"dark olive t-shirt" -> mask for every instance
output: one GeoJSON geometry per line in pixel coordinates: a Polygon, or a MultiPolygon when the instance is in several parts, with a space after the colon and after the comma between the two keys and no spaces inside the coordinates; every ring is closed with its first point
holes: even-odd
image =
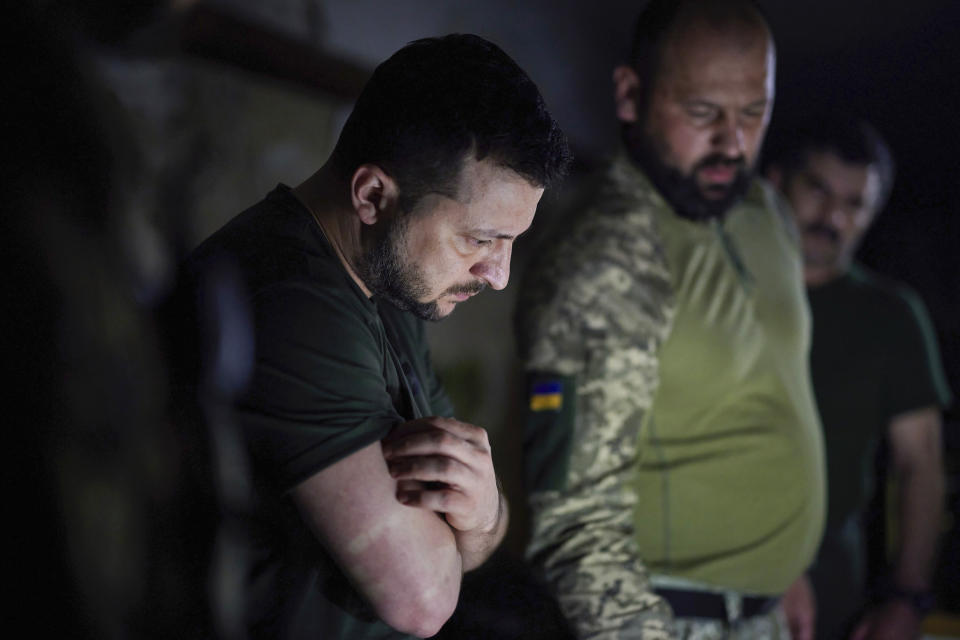
{"type": "Polygon", "coordinates": [[[261,202],[234,218],[191,254],[187,269],[195,273],[212,260],[228,259],[238,267],[250,298],[254,326],[255,358],[252,379],[238,406],[237,418],[248,446],[257,502],[251,528],[253,539],[252,573],[248,582],[248,618],[252,637],[289,638],[407,638],[378,620],[304,525],[287,492],[316,472],[382,438],[398,423],[428,415],[452,415],[452,408],[432,370],[422,322],[386,303],[367,298],[346,272],[315,220],[285,185],[280,185],[261,202]]]}
{"type": "Polygon", "coordinates": [[[816,564],[811,573],[818,599],[818,637],[837,638],[864,597],[864,562],[860,515],[871,493],[871,467],[876,443],[897,414],[933,406],[945,406],[950,399],[937,350],[934,335],[921,301],[913,292],[855,265],[847,274],[827,284],[808,291],[813,321],[811,375],[823,426],[828,472],[828,510],[827,525],[816,564]]]}
{"type": "Polygon", "coordinates": [[[811,373],[827,447],[829,498],[827,527],[840,525],[850,514],[861,511],[870,495],[870,460],[868,445],[884,434],[892,418],[901,413],[932,406],[945,406],[950,398],[931,326],[922,303],[913,292],[855,265],[848,273],[834,281],[808,291],[814,323],[811,356],[811,373]]]}

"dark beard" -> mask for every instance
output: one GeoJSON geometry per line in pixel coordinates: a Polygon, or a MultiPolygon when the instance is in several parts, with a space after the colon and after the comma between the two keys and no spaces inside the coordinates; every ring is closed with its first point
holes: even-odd
{"type": "Polygon", "coordinates": [[[731,159],[719,154],[713,154],[699,161],[689,174],[684,174],[679,170],[663,163],[655,141],[645,133],[639,132],[632,137],[631,155],[644,171],[653,184],[680,216],[696,221],[703,221],[715,218],[722,218],[727,211],[741,200],[749,189],[753,176],[743,158],[731,159]],[[735,166],[737,170],[733,181],[723,189],[722,197],[710,199],[704,197],[694,175],[699,169],[713,165],[735,166]]]}
{"type": "Polygon", "coordinates": [[[425,320],[436,321],[441,318],[437,301],[423,303],[419,301],[428,291],[422,275],[413,263],[405,261],[402,249],[404,234],[408,220],[406,215],[400,214],[392,218],[386,231],[374,241],[373,246],[362,255],[355,268],[359,277],[375,296],[385,300],[401,310],[408,311],[425,320]]]}

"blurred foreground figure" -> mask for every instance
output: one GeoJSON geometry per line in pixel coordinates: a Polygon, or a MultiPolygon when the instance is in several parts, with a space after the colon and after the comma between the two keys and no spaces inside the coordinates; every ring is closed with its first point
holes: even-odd
{"type": "Polygon", "coordinates": [[[824,539],[810,576],[816,598],[817,638],[828,640],[847,637],[905,639],[918,637],[921,619],[933,604],[930,583],[943,499],[940,409],[950,401],[930,322],[919,298],[903,285],[883,278],[852,261],[856,247],[886,201],[893,183],[893,165],[889,150],[873,128],[861,122],[818,117],[807,127],[790,127],[788,136],[774,147],[767,174],[789,200],[800,231],[805,265],[804,272],[814,322],[811,368],[818,407],[822,418],[828,465],[828,517],[824,539]],[[871,492],[870,477],[877,441],[886,435],[897,480],[899,544],[894,569],[877,602],[867,609],[865,549],[862,515],[871,492]]]}
{"type": "Polygon", "coordinates": [[[125,195],[137,178],[136,157],[123,126],[123,117],[91,74],[81,33],[67,26],[66,10],[54,3],[27,3],[9,7],[4,20],[4,40],[18,54],[6,63],[4,141],[15,163],[5,174],[3,235],[9,245],[2,255],[9,303],[3,353],[9,368],[6,430],[11,437],[7,489],[15,498],[11,512],[21,514],[6,546],[13,557],[5,565],[16,595],[4,618],[7,625],[38,637],[97,638],[217,638],[208,582],[211,551],[216,535],[218,507],[209,478],[203,474],[208,456],[202,441],[181,439],[166,416],[167,370],[157,342],[153,303],[145,292],[158,290],[158,275],[144,268],[142,239],[152,237],[150,228],[126,207],[125,195]]]}
{"type": "Polygon", "coordinates": [[[779,598],[813,559],[823,524],[824,486],[822,442],[808,374],[809,320],[802,284],[802,264],[788,215],[780,210],[772,189],[752,174],[773,104],[775,55],[769,27],[750,1],[653,1],[639,18],[630,64],[614,71],[616,112],[623,126],[624,148],[610,166],[593,201],[534,268],[519,298],[519,338],[531,384],[524,456],[534,524],[528,557],[543,571],[580,636],[593,639],[654,638],[788,638],[779,598]]]}
{"type": "Polygon", "coordinates": [[[204,306],[204,274],[231,264],[248,290],[255,345],[252,379],[236,410],[251,458],[255,505],[252,515],[253,550],[247,584],[247,623],[251,637],[347,639],[431,636],[446,622],[457,602],[462,574],[480,565],[502,540],[507,524],[507,506],[499,491],[485,429],[458,421],[431,367],[422,320],[438,320],[487,286],[500,290],[508,284],[512,241],[529,227],[544,188],[563,174],[570,159],[565,140],[528,76],[498,47],[476,36],[456,35],[413,42],[378,67],[362,92],[327,163],[296,189],[282,185],[220,229],[189,256],[185,267],[186,290],[204,306]]]}

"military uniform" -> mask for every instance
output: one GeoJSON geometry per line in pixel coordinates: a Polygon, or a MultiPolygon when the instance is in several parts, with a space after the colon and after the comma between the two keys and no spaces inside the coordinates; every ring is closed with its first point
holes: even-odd
{"type": "MultiPolygon", "coordinates": [[[[720,221],[696,222],[678,217],[631,160],[622,154],[610,166],[592,204],[530,270],[519,300],[518,338],[530,383],[530,405],[525,434],[525,469],[532,513],[532,537],[527,556],[543,572],[581,638],[713,637],[703,630],[716,622],[674,624],[669,605],[653,590],[650,580],[677,580],[736,597],[777,597],[812,559],[824,521],[824,483],[822,442],[808,375],[809,322],[795,237],[770,188],[756,181],[746,199],[720,221]]],[[[721,626],[742,636],[759,621],[736,620],[735,612],[721,626]]],[[[775,610],[761,617],[782,630],[782,616],[775,610]]]]}

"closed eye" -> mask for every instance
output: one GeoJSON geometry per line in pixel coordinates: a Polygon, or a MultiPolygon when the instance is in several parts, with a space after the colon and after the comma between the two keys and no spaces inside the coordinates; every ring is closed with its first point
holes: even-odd
{"type": "Polygon", "coordinates": [[[815,176],[808,173],[803,175],[808,186],[819,195],[825,196],[829,195],[829,190],[825,184],[815,176]]]}
{"type": "Polygon", "coordinates": [[[710,119],[715,115],[716,111],[715,107],[702,103],[691,103],[686,106],[687,113],[692,117],[698,119],[710,119]]]}

